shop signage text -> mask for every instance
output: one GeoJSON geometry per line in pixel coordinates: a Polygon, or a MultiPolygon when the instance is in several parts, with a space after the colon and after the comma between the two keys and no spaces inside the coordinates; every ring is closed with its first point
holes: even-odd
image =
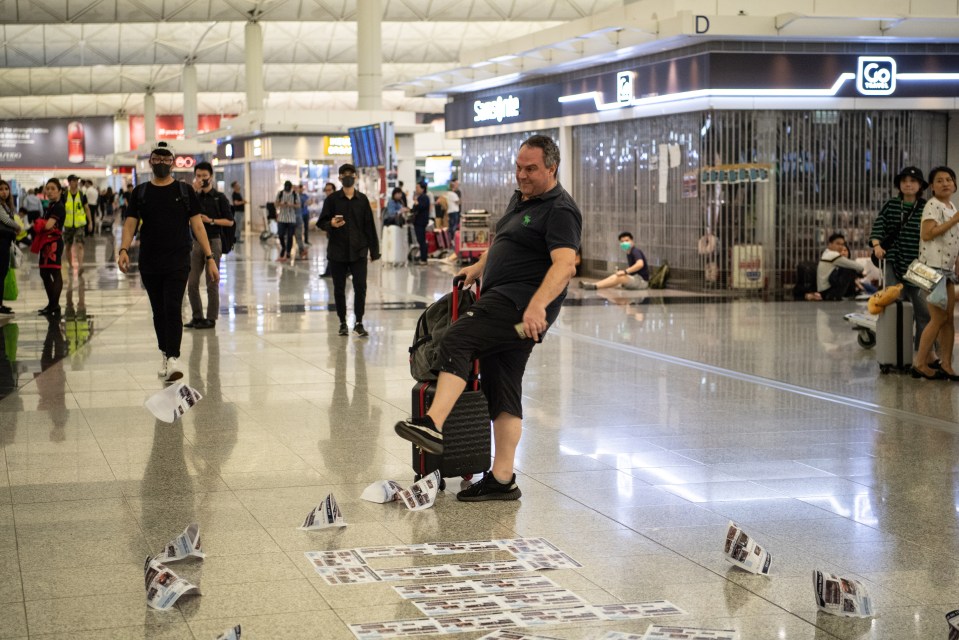
{"type": "Polygon", "coordinates": [[[864,95],[891,95],[896,89],[896,60],[886,56],[862,56],[858,58],[857,77],[857,90],[864,95]]]}
{"type": "Polygon", "coordinates": [[[498,96],[495,100],[485,102],[478,100],[473,103],[474,115],[473,121],[477,123],[495,120],[501,123],[504,119],[511,118],[516,118],[520,116],[520,98],[510,95],[507,97],[498,96]]]}

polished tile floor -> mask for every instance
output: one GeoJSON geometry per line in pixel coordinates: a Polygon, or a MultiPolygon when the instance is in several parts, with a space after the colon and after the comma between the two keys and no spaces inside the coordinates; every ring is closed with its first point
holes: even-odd
{"type": "MultiPolygon", "coordinates": [[[[160,389],[148,303],[136,277],[122,276],[110,264],[114,241],[100,237],[81,278],[70,278],[64,319],[50,324],[31,313],[45,303],[36,271],[24,269],[17,317],[0,328],[0,569],[0,638],[211,638],[238,622],[248,638],[352,638],[347,624],[423,617],[386,584],[329,587],[310,569],[303,551],[434,541],[544,536],[583,564],[583,569],[550,572],[548,576],[594,604],[669,599],[688,616],[535,630],[556,638],[597,638],[610,629],[642,634],[649,623],[738,629],[744,639],[946,638],[945,613],[959,607],[957,385],[879,374],[871,352],[861,349],[841,317],[856,305],[714,300],[696,296],[571,291],[571,299],[545,343],[535,350],[525,380],[526,423],[517,464],[524,497],[517,503],[461,504],[448,490],[431,510],[415,513],[358,499],[364,485],[379,479],[411,480],[409,446],[394,436],[391,424],[408,413],[411,387],[406,352],[420,309],[448,288],[450,268],[371,268],[366,340],[338,337],[319,246],[310,260],[278,267],[274,250],[251,238],[223,268],[223,314],[215,331],[186,333],[182,350],[189,381],[205,398],[174,425],[153,420],[142,401],[160,389]],[[142,562],[193,520],[201,524],[206,560],[173,566],[202,585],[203,596],[183,598],[170,613],[146,609],[142,562]],[[879,614],[871,620],[843,619],[817,613],[810,580],[813,567],[854,575],[869,587],[879,614]],[[725,563],[721,551],[727,520],[736,519],[774,554],[770,577],[751,576],[725,563]],[[304,514],[332,491],[350,525],[337,531],[298,532],[304,514]]],[[[500,552],[462,557],[471,560],[505,559],[500,552]]]]}

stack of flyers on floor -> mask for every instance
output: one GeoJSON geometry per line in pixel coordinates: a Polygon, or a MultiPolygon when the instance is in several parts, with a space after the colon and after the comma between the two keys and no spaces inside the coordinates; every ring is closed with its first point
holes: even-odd
{"type": "Polygon", "coordinates": [[[949,633],[948,640],[959,640],[959,610],[955,610],[946,614],[946,619],[949,626],[949,633]]]}
{"type": "Polygon", "coordinates": [[[176,538],[167,544],[162,552],[154,557],[157,561],[165,563],[177,561],[190,557],[205,558],[205,554],[202,550],[198,523],[192,523],[176,538]]]}
{"type": "Polygon", "coordinates": [[[366,487],[361,495],[361,499],[371,502],[381,504],[391,502],[398,500],[399,494],[404,488],[396,482],[391,480],[387,480],[375,482],[366,487]]]}
{"type": "Polygon", "coordinates": [[[237,625],[234,627],[226,630],[219,635],[215,640],[240,640],[241,636],[241,625],[237,625]]]}
{"type": "Polygon", "coordinates": [[[726,560],[738,567],[755,574],[768,575],[771,562],[771,555],[753,539],[738,525],[730,520],[728,527],[724,549],[726,560]]]}
{"type": "Polygon", "coordinates": [[[305,519],[303,525],[298,528],[301,530],[314,530],[332,527],[345,527],[347,525],[332,493],[327,495],[323,502],[312,510],[305,519]]]}
{"type": "Polygon", "coordinates": [[[874,615],[873,605],[864,585],[855,579],[840,577],[830,573],[817,570],[813,570],[813,585],[818,608],[824,612],[843,617],[870,617],[874,615]]]}
{"type": "Polygon", "coordinates": [[[163,611],[169,610],[182,595],[189,593],[199,594],[199,587],[182,578],[153,557],[148,556],[144,567],[147,604],[152,608],[163,611]]]}
{"type": "Polygon", "coordinates": [[[174,422],[202,399],[202,395],[196,390],[182,383],[178,382],[147,399],[144,404],[149,411],[159,420],[170,423],[174,422]]]}
{"type": "Polygon", "coordinates": [[[483,636],[478,640],[556,640],[555,638],[525,633],[521,631],[513,629],[500,629],[483,636]]]}
{"type": "Polygon", "coordinates": [[[399,498],[407,507],[410,511],[417,511],[426,509],[432,507],[438,494],[441,477],[438,469],[413,484],[410,488],[399,491],[399,498]]]}
{"type": "Polygon", "coordinates": [[[670,626],[650,625],[642,636],[618,632],[608,632],[599,640],[741,640],[738,631],[732,630],[717,630],[670,626]]]}

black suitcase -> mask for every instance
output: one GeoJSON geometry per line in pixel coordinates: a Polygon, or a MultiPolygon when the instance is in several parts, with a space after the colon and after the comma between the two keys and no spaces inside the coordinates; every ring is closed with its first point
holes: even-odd
{"type": "MultiPolygon", "coordinates": [[[[489,469],[491,457],[491,425],[486,398],[480,387],[479,363],[475,360],[471,378],[443,426],[444,453],[440,455],[431,454],[414,445],[412,449],[412,464],[416,481],[438,469],[442,478],[461,476],[468,480],[475,474],[484,473],[489,469]]],[[[429,410],[435,391],[435,380],[415,383],[412,392],[412,417],[422,417],[429,410]]],[[[452,310],[454,323],[459,307],[458,292],[462,290],[463,277],[454,279],[452,310]]],[[[445,488],[445,481],[441,481],[441,490],[445,488]]]]}

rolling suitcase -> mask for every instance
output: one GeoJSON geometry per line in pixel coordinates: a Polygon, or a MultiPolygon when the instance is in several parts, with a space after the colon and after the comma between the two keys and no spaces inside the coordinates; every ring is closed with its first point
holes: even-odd
{"type": "MultiPolygon", "coordinates": [[[[444,453],[440,455],[431,454],[414,445],[412,449],[412,466],[417,480],[438,469],[442,478],[462,476],[468,480],[472,475],[486,472],[490,468],[491,448],[491,425],[486,398],[480,387],[479,362],[473,361],[473,374],[443,426],[444,453]]],[[[425,415],[431,405],[435,391],[436,381],[424,381],[415,383],[412,392],[412,416],[419,417],[425,415]]],[[[452,310],[452,321],[456,322],[459,306],[458,292],[462,290],[463,277],[454,279],[452,310]]],[[[441,481],[441,489],[445,488],[445,481],[441,481]]]]}
{"type": "Polygon", "coordinates": [[[383,228],[382,250],[381,251],[384,263],[393,266],[398,266],[406,264],[408,257],[408,249],[406,239],[406,233],[403,228],[395,225],[388,225],[383,228]]]}
{"type": "Polygon", "coordinates": [[[913,350],[913,332],[914,316],[912,304],[898,299],[895,303],[888,305],[878,317],[876,329],[876,355],[881,373],[885,374],[893,370],[906,371],[911,367],[913,350]]]}

